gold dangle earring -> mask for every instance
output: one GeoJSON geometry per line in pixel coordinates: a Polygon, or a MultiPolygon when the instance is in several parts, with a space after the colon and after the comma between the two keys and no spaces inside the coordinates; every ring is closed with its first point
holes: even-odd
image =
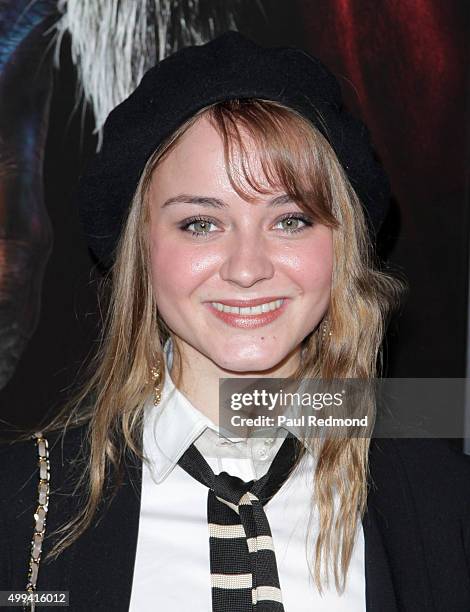
{"type": "Polygon", "coordinates": [[[322,342],[324,342],[326,338],[327,332],[328,334],[328,336],[332,336],[332,332],[330,329],[328,332],[329,321],[327,317],[325,317],[322,324],[322,342]]]}
{"type": "Polygon", "coordinates": [[[153,383],[154,395],[154,406],[158,406],[161,399],[161,362],[162,361],[158,360],[156,365],[151,368],[151,375],[153,383]]]}

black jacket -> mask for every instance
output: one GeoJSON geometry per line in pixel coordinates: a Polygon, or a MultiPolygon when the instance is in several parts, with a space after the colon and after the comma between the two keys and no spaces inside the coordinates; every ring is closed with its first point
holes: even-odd
{"type": "MultiPolygon", "coordinates": [[[[371,482],[368,497],[368,509],[364,518],[367,612],[470,612],[470,457],[458,453],[443,441],[419,439],[376,439],[371,442],[370,459],[371,482]]],[[[38,582],[38,590],[69,590],[71,612],[88,612],[99,610],[127,612],[130,600],[139,523],[141,472],[141,462],[127,460],[124,481],[109,507],[100,510],[92,527],[52,563],[44,563],[44,552],[50,550],[51,542],[46,536],[38,582]]],[[[0,590],[25,590],[38,482],[36,443],[32,441],[2,447],[0,451],[0,590]]],[[[71,495],[78,463],[71,464],[81,447],[86,449],[85,426],[67,432],[64,443],[56,434],[50,434],[51,488],[47,527],[48,534],[83,506],[80,491],[71,495]]],[[[158,610],[158,592],[155,605],[148,608],[158,610]]],[[[186,612],[177,610],[164,612],[186,612]]]]}

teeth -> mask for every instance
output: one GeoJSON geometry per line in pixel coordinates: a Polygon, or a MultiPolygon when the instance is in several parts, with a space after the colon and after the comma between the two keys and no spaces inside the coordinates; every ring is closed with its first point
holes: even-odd
{"type": "Polygon", "coordinates": [[[274,310],[278,308],[283,304],[284,300],[281,299],[251,307],[237,307],[229,306],[216,302],[211,302],[212,306],[221,312],[244,315],[257,315],[274,310]]]}

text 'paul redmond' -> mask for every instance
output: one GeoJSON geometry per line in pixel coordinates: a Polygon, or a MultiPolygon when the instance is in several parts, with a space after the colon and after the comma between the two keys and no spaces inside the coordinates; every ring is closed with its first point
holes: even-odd
{"type": "Polygon", "coordinates": [[[316,427],[330,427],[353,426],[368,426],[368,415],[361,418],[325,417],[319,417],[315,415],[303,415],[296,417],[288,417],[284,415],[270,416],[261,415],[254,417],[244,417],[240,415],[233,415],[230,420],[233,427],[278,427],[282,426],[293,427],[303,427],[307,426],[316,427]]]}

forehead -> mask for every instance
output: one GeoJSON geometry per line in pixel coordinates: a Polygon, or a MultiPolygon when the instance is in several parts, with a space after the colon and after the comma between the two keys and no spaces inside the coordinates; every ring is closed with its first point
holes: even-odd
{"type": "MultiPolygon", "coordinates": [[[[175,189],[182,192],[190,188],[195,189],[207,189],[233,191],[228,177],[222,137],[217,131],[208,118],[203,116],[182,135],[177,144],[156,168],[152,177],[152,189],[154,193],[162,194],[175,189]]],[[[243,143],[249,158],[250,174],[254,175],[263,184],[267,183],[260,163],[256,144],[245,132],[241,131],[243,143]]],[[[232,167],[238,175],[237,169],[239,158],[236,148],[231,157],[232,167]]]]}

